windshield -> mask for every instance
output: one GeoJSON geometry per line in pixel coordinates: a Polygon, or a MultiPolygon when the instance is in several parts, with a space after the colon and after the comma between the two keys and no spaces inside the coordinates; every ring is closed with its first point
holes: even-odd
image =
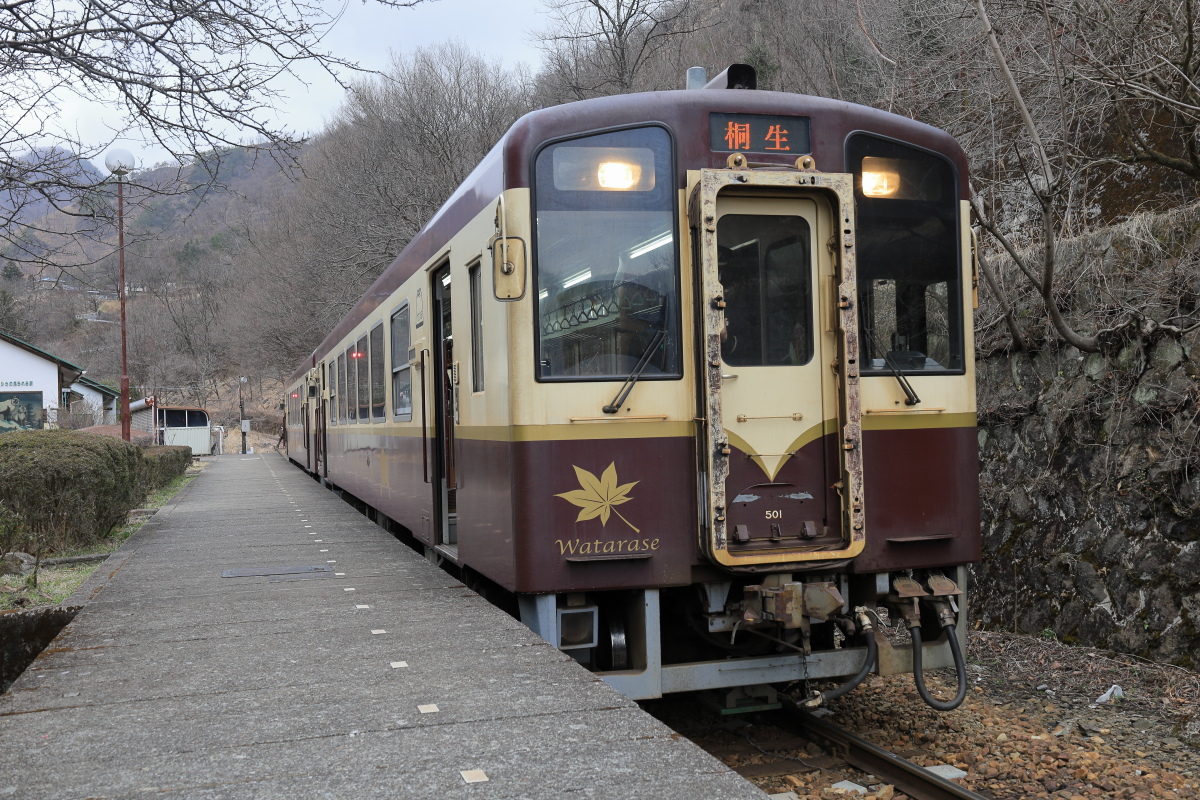
{"type": "Polygon", "coordinates": [[[625,379],[650,349],[642,379],[680,375],[678,348],[678,287],[671,143],[668,132],[657,126],[605,133],[553,144],[539,152],[535,167],[538,376],[542,380],[625,379]]]}
{"type": "Polygon", "coordinates": [[[963,311],[958,228],[958,204],[954,171],[948,160],[934,154],[885,139],[861,134],[850,137],[847,157],[856,178],[860,340],[862,372],[958,372],[963,370],[963,311]]]}

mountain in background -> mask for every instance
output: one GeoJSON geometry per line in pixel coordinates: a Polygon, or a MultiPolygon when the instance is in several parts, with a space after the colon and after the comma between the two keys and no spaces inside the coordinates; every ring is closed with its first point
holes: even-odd
{"type": "Polygon", "coordinates": [[[17,188],[46,182],[54,179],[78,186],[92,186],[103,182],[105,174],[89,161],[59,147],[35,148],[16,159],[0,177],[0,202],[0,217],[13,216],[12,222],[21,225],[30,225],[49,214],[56,213],[55,204],[69,205],[75,200],[75,193],[69,188],[53,191],[33,191],[17,188]]]}

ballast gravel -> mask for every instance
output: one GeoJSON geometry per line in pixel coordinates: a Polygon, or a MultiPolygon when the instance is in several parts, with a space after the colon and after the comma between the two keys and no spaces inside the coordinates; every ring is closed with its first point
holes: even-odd
{"type": "MultiPolygon", "coordinates": [[[[910,675],[870,676],[861,687],[830,704],[826,720],[926,767],[949,765],[967,773],[955,782],[993,798],[1036,798],[1146,800],[1200,797],[1200,709],[1192,687],[1200,684],[1197,674],[1164,665],[1126,663],[1092,650],[1003,633],[1003,641],[974,634],[968,666],[969,690],[963,705],[951,712],[935,712],[917,694],[910,675]],[[1112,682],[1122,686],[1125,699],[1115,703],[1095,703],[1112,682]]],[[[868,798],[902,800],[906,796],[872,777],[844,765],[813,771],[800,765],[821,763],[819,748],[781,749],[771,745],[790,738],[767,714],[732,718],[702,711],[693,703],[677,710],[651,711],[735,768],[782,759],[796,765],[795,772],[751,780],[769,794],[792,792],[800,799],[853,796],[831,787],[847,780],[866,788],[868,798]]],[[[937,696],[948,699],[955,689],[953,672],[942,670],[929,675],[927,683],[937,696]]]]}

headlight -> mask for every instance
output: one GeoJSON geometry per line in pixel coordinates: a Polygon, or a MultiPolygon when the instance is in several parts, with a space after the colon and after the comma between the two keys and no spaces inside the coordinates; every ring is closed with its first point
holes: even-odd
{"type": "Polygon", "coordinates": [[[892,160],[873,157],[864,157],[862,164],[862,194],[867,197],[891,197],[897,194],[900,188],[900,176],[892,160]]]}
{"type": "Polygon", "coordinates": [[[652,191],[655,186],[654,152],[647,148],[579,147],[563,146],[556,149],[553,154],[553,178],[554,188],[561,191],[652,191]]]}

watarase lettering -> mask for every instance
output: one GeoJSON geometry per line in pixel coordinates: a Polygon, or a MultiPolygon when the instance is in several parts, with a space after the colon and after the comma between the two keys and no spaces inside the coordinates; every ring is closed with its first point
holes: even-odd
{"type": "Polygon", "coordinates": [[[643,552],[659,550],[660,544],[660,538],[601,540],[585,540],[577,538],[573,539],[556,539],[555,543],[559,547],[560,555],[599,555],[643,552]]]}

